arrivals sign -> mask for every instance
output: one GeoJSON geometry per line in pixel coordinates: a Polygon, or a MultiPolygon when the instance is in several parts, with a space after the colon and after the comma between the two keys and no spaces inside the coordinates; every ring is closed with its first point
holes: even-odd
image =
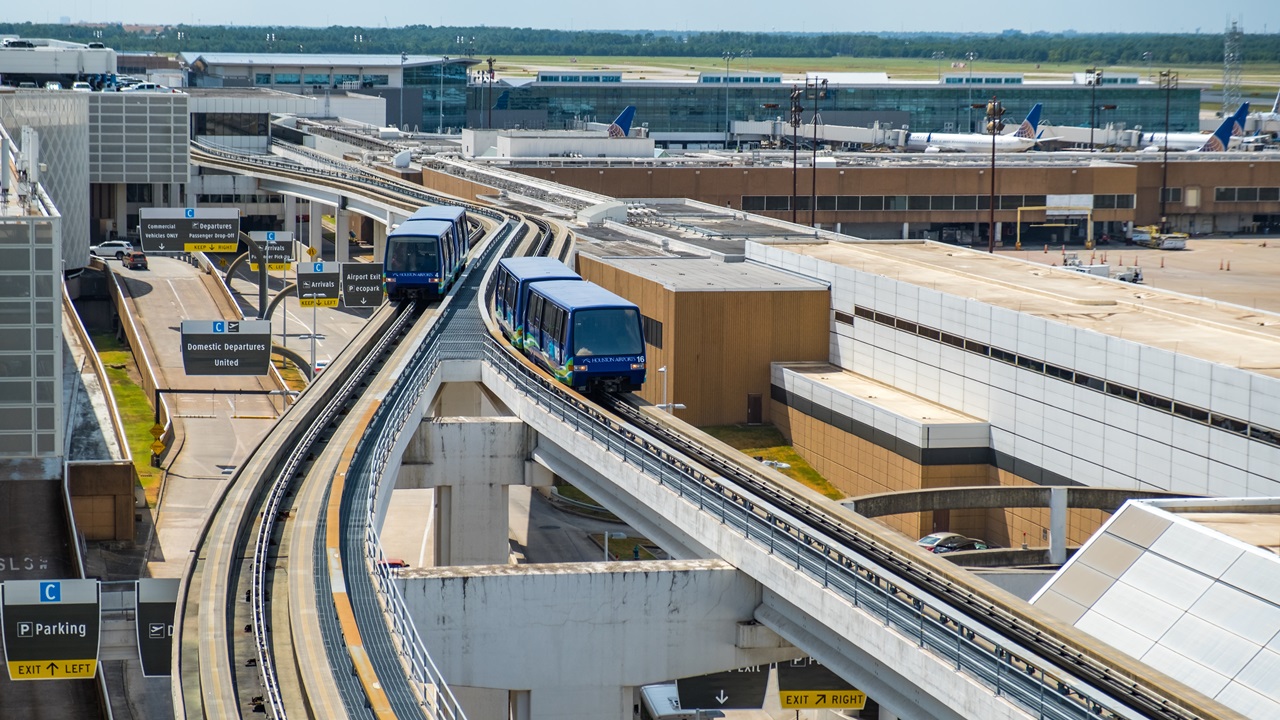
{"type": "Polygon", "coordinates": [[[758,709],[762,707],[767,687],[770,665],[759,665],[730,671],[679,679],[676,682],[680,708],[685,710],[706,709],[758,709]]]}
{"type": "Polygon", "coordinates": [[[381,265],[369,263],[341,263],[341,281],[343,304],[348,307],[378,307],[383,301],[383,277],[381,265]]]}
{"type": "Polygon", "coordinates": [[[269,370],[271,350],[271,323],[265,320],[216,321],[184,320],[181,325],[181,338],[184,369],[187,375],[266,375],[269,370]]]}
{"type": "Polygon", "coordinates": [[[340,286],[341,281],[338,263],[309,262],[297,265],[297,294],[301,307],[337,307],[339,303],[340,286]]]}
{"type": "Polygon", "coordinates": [[[144,251],[149,253],[160,252],[236,252],[239,242],[239,210],[235,208],[141,208],[139,212],[139,228],[144,251]]]}
{"type": "Polygon", "coordinates": [[[777,664],[778,681],[780,701],[783,709],[819,708],[834,709],[864,709],[867,698],[866,694],[853,688],[848,682],[812,658],[801,658],[796,660],[777,664]]]}
{"type": "Polygon", "coordinates": [[[96,673],[99,650],[100,616],[99,582],[95,580],[14,580],[3,583],[2,623],[6,662],[10,680],[91,679],[96,673]]]}
{"type": "Polygon", "coordinates": [[[265,249],[267,261],[267,270],[272,271],[285,271],[291,269],[292,264],[295,260],[293,253],[294,244],[293,239],[293,233],[288,231],[253,231],[248,234],[254,242],[250,257],[250,267],[252,271],[258,271],[258,261],[265,249]]]}
{"type": "Polygon", "coordinates": [[[137,581],[135,606],[136,632],[143,675],[149,677],[171,675],[172,643],[180,579],[141,579],[137,581]]]}

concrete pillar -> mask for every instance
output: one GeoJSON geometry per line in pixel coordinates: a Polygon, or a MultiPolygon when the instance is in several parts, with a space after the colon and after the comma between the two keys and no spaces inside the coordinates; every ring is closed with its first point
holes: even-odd
{"type": "Polygon", "coordinates": [[[114,203],[113,216],[115,220],[115,230],[118,236],[123,237],[131,230],[127,226],[128,217],[127,200],[127,191],[125,183],[116,183],[114,187],[114,192],[113,197],[114,203]]]}
{"type": "Polygon", "coordinates": [[[998,245],[1003,236],[1002,230],[1003,222],[995,222],[995,232],[994,236],[998,245]]]}
{"type": "Polygon", "coordinates": [[[346,262],[350,260],[349,249],[349,241],[350,215],[345,209],[335,209],[335,235],[334,239],[335,251],[335,261],[340,262],[346,262]]]}
{"type": "Polygon", "coordinates": [[[879,706],[878,720],[898,720],[898,717],[883,706],[879,706]]]}
{"type": "Polygon", "coordinates": [[[388,232],[387,225],[380,223],[374,223],[373,230],[373,245],[374,261],[380,263],[384,261],[385,257],[386,240],[388,232]]]}
{"type": "MultiPolygon", "coordinates": [[[[507,564],[510,552],[508,537],[509,486],[523,484],[527,475],[528,434],[522,421],[516,418],[455,418],[431,418],[422,423],[406,448],[396,482],[396,488],[436,488],[436,565],[443,566],[507,564]]],[[[379,507],[380,517],[386,510],[379,507]]]]}
{"type": "Polygon", "coordinates": [[[530,720],[530,695],[529,691],[523,690],[514,690],[510,692],[510,704],[509,717],[513,720],[530,720]]]}
{"type": "Polygon", "coordinates": [[[323,261],[322,242],[322,226],[321,217],[323,210],[323,206],[315,201],[309,201],[308,246],[316,249],[317,253],[315,257],[316,261],[323,261]]]}
{"type": "Polygon", "coordinates": [[[902,222],[902,233],[901,238],[905,240],[909,238],[909,232],[910,222],[902,222]]]}
{"type": "Polygon", "coordinates": [[[186,207],[186,200],[183,194],[184,185],[181,183],[169,183],[169,189],[170,205],[176,207],[186,207]]]}
{"type": "Polygon", "coordinates": [[[284,204],[284,222],[283,226],[284,230],[294,233],[295,238],[301,238],[299,231],[297,200],[296,196],[286,194],[284,204]]]}
{"type": "Polygon", "coordinates": [[[1066,487],[1052,487],[1050,497],[1050,532],[1049,559],[1051,564],[1060,565],[1066,562],[1066,531],[1068,507],[1067,499],[1068,491],[1066,487]]]}

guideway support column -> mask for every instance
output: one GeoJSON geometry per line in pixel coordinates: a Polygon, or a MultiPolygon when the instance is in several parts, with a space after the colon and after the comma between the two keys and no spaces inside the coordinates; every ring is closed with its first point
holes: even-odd
{"type": "Polygon", "coordinates": [[[512,485],[550,485],[550,474],[533,471],[528,461],[533,435],[520,419],[508,417],[438,417],[424,420],[405,451],[396,488],[434,488],[436,492],[436,565],[443,566],[507,564],[509,555],[508,524],[508,488],[512,485]]]}

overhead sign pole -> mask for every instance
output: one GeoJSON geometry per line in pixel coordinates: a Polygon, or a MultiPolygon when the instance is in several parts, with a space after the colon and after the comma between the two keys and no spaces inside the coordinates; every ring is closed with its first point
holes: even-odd
{"type": "Polygon", "coordinates": [[[2,621],[6,664],[11,681],[43,680],[92,679],[96,673],[99,651],[100,625],[100,588],[97,580],[16,580],[3,583],[2,621]]]}
{"type": "Polygon", "coordinates": [[[293,260],[293,237],[291,232],[281,231],[250,231],[250,270],[259,272],[259,319],[268,319],[266,313],[268,304],[269,272],[275,270],[286,272],[291,267],[293,260]]]}

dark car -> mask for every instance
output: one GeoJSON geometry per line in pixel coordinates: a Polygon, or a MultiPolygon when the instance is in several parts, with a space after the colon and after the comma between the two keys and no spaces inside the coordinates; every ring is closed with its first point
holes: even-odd
{"type": "Polygon", "coordinates": [[[148,261],[146,255],[141,251],[135,250],[124,254],[122,261],[123,266],[128,269],[137,270],[144,270],[148,269],[148,261]]]}
{"type": "Polygon", "coordinates": [[[958,551],[977,550],[982,550],[989,549],[991,546],[983,540],[965,537],[955,537],[941,540],[932,547],[932,552],[939,554],[958,551]]]}

